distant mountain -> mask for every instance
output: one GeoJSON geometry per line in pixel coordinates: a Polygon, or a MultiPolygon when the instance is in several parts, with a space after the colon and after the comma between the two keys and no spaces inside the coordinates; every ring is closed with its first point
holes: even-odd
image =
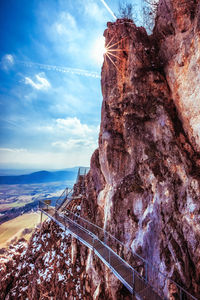
{"type": "Polygon", "coordinates": [[[0,184],[24,184],[43,183],[52,182],[63,181],[68,180],[73,181],[76,179],[77,173],[77,168],[72,168],[74,169],[70,169],[63,171],[64,170],[51,172],[47,171],[41,171],[30,173],[32,174],[13,176],[0,176],[0,184]]]}
{"type": "MultiPolygon", "coordinates": [[[[13,176],[24,175],[32,173],[39,171],[41,170],[35,169],[2,169],[1,167],[0,172],[0,176],[13,176]]],[[[53,170],[47,170],[50,171],[55,171],[53,170]]]]}

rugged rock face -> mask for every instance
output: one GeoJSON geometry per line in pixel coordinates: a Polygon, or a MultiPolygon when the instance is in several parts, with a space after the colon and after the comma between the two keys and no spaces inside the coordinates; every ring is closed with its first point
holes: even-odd
{"type": "MultiPolygon", "coordinates": [[[[119,20],[115,23],[108,23],[108,28],[104,33],[108,50],[102,70],[102,85],[103,99],[101,128],[99,138],[99,149],[91,160],[91,168],[88,187],[88,198],[87,205],[94,211],[93,220],[160,269],[164,273],[184,287],[194,295],[200,298],[200,229],[199,222],[200,200],[199,138],[199,119],[198,82],[199,78],[197,62],[200,48],[198,43],[199,35],[197,28],[198,13],[196,1],[175,1],[167,2],[161,1],[154,34],[149,38],[143,28],[137,28],[130,20],[119,20]],[[178,65],[178,60],[181,56],[185,61],[182,66],[178,65]],[[94,189],[101,186],[102,190],[94,189]]],[[[176,294],[167,280],[160,280],[159,284],[166,297],[175,300],[176,294]]],[[[117,299],[117,294],[120,290],[120,285],[110,289],[107,283],[111,298],[117,299]]],[[[109,282],[110,278],[106,272],[102,282],[109,282]]],[[[88,218],[87,210],[82,209],[82,214],[88,218]]]]}
{"type": "Polygon", "coordinates": [[[0,299],[31,299],[83,299],[88,300],[93,299],[90,293],[90,288],[87,274],[85,271],[85,263],[84,258],[88,250],[82,247],[82,255],[80,258],[80,244],[69,235],[65,233],[56,225],[48,220],[43,225],[42,230],[36,230],[28,246],[21,242],[20,242],[11,249],[10,254],[4,261],[1,257],[0,282],[0,299]]]}
{"type": "MultiPolygon", "coordinates": [[[[199,114],[200,106],[198,97],[199,81],[198,66],[200,49],[199,40],[199,9],[200,1],[160,0],[155,28],[152,36],[148,36],[144,28],[137,28],[131,20],[118,20],[114,23],[109,23],[104,35],[106,40],[107,52],[102,70],[102,89],[103,97],[101,126],[99,138],[99,147],[92,156],[90,170],[86,178],[86,187],[81,203],[81,215],[102,227],[158,268],[163,273],[177,282],[196,297],[200,299],[200,165],[199,114]]],[[[36,262],[32,279],[34,283],[27,295],[35,291],[36,298],[50,296],[60,299],[69,299],[69,293],[78,299],[79,294],[75,295],[73,281],[68,272],[71,264],[80,268],[76,273],[76,283],[82,285],[78,291],[83,299],[132,299],[124,287],[93,253],[75,241],[67,240],[66,248],[70,255],[76,253],[76,259],[71,259],[69,269],[66,263],[61,244],[64,243],[57,227],[47,222],[44,228],[47,240],[40,241],[41,247],[34,258],[36,262]],[[61,265],[53,264],[51,284],[55,287],[53,295],[49,294],[48,276],[44,278],[44,283],[39,291],[36,283],[44,274],[45,258],[48,251],[53,251],[57,249],[61,265]],[[60,283],[58,273],[66,279],[60,283]],[[61,288],[67,292],[67,296],[60,293],[61,288]]],[[[177,290],[165,279],[155,277],[160,293],[170,299],[177,299],[177,290]]],[[[24,255],[13,267],[19,269],[23,276],[29,273],[22,268],[23,264],[33,258],[31,250],[35,239],[40,238],[37,232],[24,255]]],[[[13,299],[12,294],[20,284],[15,278],[3,287],[7,299],[13,299]]],[[[7,278],[14,278],[13,272],[7,278]]]]}
{"type": "Polygon", "coordinates": [[[200,103],[198,99],[200,91],[200,78],[199,74],[200,52],[200,5],[199,1],[189,0],[162,0],[159,5],[156,26],[154,30],[155,37],[159,46],[159,56],[164,65],[166,78],[169,85],[172,96],[185,130],[195,151],[200,151],[200,103]]]}

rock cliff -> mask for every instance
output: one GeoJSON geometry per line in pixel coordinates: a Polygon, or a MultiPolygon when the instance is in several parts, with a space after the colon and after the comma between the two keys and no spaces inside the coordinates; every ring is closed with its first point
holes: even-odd
{"type": "MultiPolygon", "coordinates": [[[[149,37],[143,27],[136,27],[131,20],[121,19],[109,24],[104,33],[107,50],[104,60],[101,79],[103,98],[99,144],[91,159],[90,169],[85,182],[85,193],[82,198],[81,207],[81,215],[102,227],[155,266],[167,276],[174,280],[199,299],[200,295],[200,154],[200,132],[199,71],[200,39],[199,14],[200,1],[160,0],[154,33],[149,37]]],[[[67,253],[73,257],[75,252],[79,271],[75,270],[77,276],[75,282],[81,284],[80,288],[71,285],[73,281],[64,269],[68,270],[62,253],[58,253],[62,261],[62,273],[59,272],[60,265],[53,264],[51,283],[54,287],[54,294],[50,294],[47,276],[45,282],[39,293],[37,286],[38,277],[43,271],[47,255],[40,249],[36,251],[38,256],[32,278],[33,284],[26,295],[36,294],[39,299],[47,299],[51,296],[57,299],[74,299],[69,297],[70,289],[77,289],[78,293],[74,292],[73,297],[84,299],[131,299],[129,294],[115,277],[92,252],[77,242],[69,240],[67,253]],[[63,278],[69,278],[69,282],[61,280],[63,289],[67,294],[61,293],[58,273],[63,278]]],[[[41,232],[48,234],[48,244],[41,241],[42,247],[46,247],[45,253],[61,248],[62,239],[56,226],[48,222],[41,232]]],[[[155,278],[161,294],[170,299],[177,299],[177,292],[168,280],[155,278]]],[[[18,282],[14,279],[3,288],[8,299],[13,299],[12,294],[18,282]]],[[[29,260],[29,254],[33,239],[25,255],[14,265],[19,269],[24,262],[29,260]]]]}
{"type": "Polygon", "coordinates": [[[171,93],[184,129],[195,151],[200,152],[200,104],[198,100],[199,91],[199,83],[200,79],[199,74],[200,50],[200,37],[199,33],[200,29],[200,5],[199,1],[190,0],[186,1],[182,0],[164,0],[159,2],[158,13],[154,33],[159,49],[159,56],[163,64],[166,78],[170,88],[171,93]]]}
{"type": "MultiPolygon", "coordinates": [[[[99,148],[93,156],[91,162],[91,169],[88,180],[88,199],[86,209],[82,208],[82,214],[88,218],[87,210],[89,205],[93,220],[160,269],[165,274],[170,277],[193,294],[200,298],[200,241],[199,213],[200,209],[200,184],[199,151],[200,143],[199,110],[200,106],[198,97],[199,83],[199,39],[200,35],[198,27],[200,1],[160,1],[154,32],[152,36],[148,36],[143,28],[138,28],[129,20],[118,20],[114,23],[109,23],[104,35],[106,40],[107,49],[102,70],[102,89],[103,97],[101,127],[99,138],[99,148]]],[[[165,296],[169,298],[176,294],[166,281],[161,281],[160,287],[164,292],[165,296]]],[[[116,285],[110,292],[111,298],[116,298],[116,285]]],[[[110,277],[105,273],[104,281],[108,280],[107,286],[109,290],[110,277]]]]}

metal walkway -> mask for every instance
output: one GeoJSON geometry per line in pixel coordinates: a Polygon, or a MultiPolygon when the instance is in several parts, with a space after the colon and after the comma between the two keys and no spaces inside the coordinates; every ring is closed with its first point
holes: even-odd
{"type": "MultiPolygon", "coordinates": [[[[64,209],[69,205],[71,201],[78,199],[80,199],[80,195],[81,197],[83,193],[84,195],[85,187],[85,178],[89,169],[84,167],[79,167],[79,168],[76,181],[73,188],[69,188],[67,187],[56,201],[55,206],[56,210],[60,212],[64,209]],[[77,189],[77,184],[79,188],[77,189]]],[[[49,200],[44,200],[45,203],[49,204],[49,200]]]]}
{"type": "Polygon", "coordinates": [[[176,296],[174,299],[187,300],[198,300],[194,297],[176,283],[167,278],[154,267],[141,257],[134,252],[134,267],[133,267],[123,259],[123,252],[128,253],[126,247],[118,240],[103,229],[66,209],[65,214],[53,207],[43,201],[39,201],[39,210],[45,214],[58,224],[62,229],[69,232],[73,236],[89,248],[90,248],[126,287],[133,296],[134,294],[137,299],[146,300],[155,300],[168,299],[158,295],[162,293],[159,289],[159,280],[163,280],[163,275],[165,280],[169,280],[169,282],[175,288],[176,296]],[[154,285],[157,279],[157,286],[154,285]]]}

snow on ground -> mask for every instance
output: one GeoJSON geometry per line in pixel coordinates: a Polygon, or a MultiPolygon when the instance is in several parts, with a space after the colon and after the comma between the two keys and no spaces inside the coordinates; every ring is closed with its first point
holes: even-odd
{"type": "Polygon", "coordinates": [[[80,261],[76,258],[76,263],[72,266],[71,259],[71,236],[62,230],[55,224],[47,220],[44,222],[42,230],[36,229],[34,234],[28,245],[22,241],[10,248],[9,258],[5,257],[0,257],[0,300],[6,297],[2,294],[6,289],[6,285],[10,290],[9,294],[13,298],[29,299],[30,295],[35,291],[35,299],[40,298],[44,291],[51,297],[53,298],[55,292],[57,296],[63,290],[66,292],[58,299],[68,299],[68,295],[73,295],[73,299],[83,299],[83,295],[85,294],[85,288],[82,281],[80,281],[80,277],[83,270],[80,261]]]}

